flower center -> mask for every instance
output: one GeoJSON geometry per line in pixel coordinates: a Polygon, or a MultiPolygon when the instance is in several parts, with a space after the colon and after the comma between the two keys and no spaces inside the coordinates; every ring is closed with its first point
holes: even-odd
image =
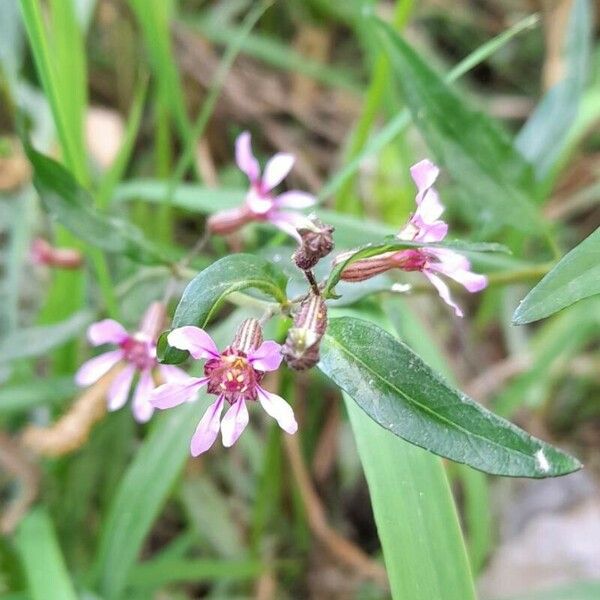
{"type": "Polygon", "coordinates": [[[406,271],[422,271],[426,265],[428,258],[425,253],[418,249],[414,250],[411,249],[407,250],[401,251],[394,255],[393,259],[396,267],[406,271]]]}
{"type": "Polygon", "coordinates": [[[146,340],[134,336],[130,336],[123,342],[120,345],[123,351],[125,360],[136,366],[137,369],[142,370],[154,367],[156,363],[154,346],[146,340]]]}
{"type": "Polygon", "coordinates": [[[230,347],[225,350],[219,358],[209,360],[205,363],[204,372],[209,379],[207,386],[208,392],[217,395],[222,395],[230,404],[234,404],[238,399],[251,400],[256,400],[257,394],[257,386],[264,375],[261,371],[256,371],[248,361],[245,353],[230,347]]]}

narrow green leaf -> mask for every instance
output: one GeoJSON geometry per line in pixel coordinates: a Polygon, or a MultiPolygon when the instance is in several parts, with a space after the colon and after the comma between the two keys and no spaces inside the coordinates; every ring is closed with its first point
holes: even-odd
{"type": "MultiPolygon", "coordinates": [[[[281,303],[287,302],[286,289],[288,277],[275,266],[261,257],[245,254],[234,254],[220,259],[202,271],[188,284],[176,309],[172,323],[172,328],[190,325],[205,327],[222,304],[226,297],[233,292],[251,288],[261,291],[281,303]]],[[[176,364],[186,359],[187,353],[168,347],[162,334],[158,352],[162,362],[176,364]]]]}
{"type": "Polygon", "coordinates": [[[565,33],[562,53],[566,72],[564,78],[546,93],[519,133],[515,141],[515,146],[533,165],[538,178],[542,179],[549,173],[564,150],[571,132],[571,128],[577,117],[587,78],[593,35],[591,7],[589,0],[574,0],[565,33]]]}
{"type": "Polygon", "coordinates": [[[518,325],[526,324],[544,318],[585,298],[600,293],[600,227],[597,230],[562,258],[554,268],[534,287],[520,304],[513,315],[513,324],[518,325]]]}
{"type": "Polygon", "coordinates": [[[99,591],[109,600],[121,597],[127,584],[130,571],[136,561],[143,542],[189,456],[190,439],[202,409],[199,402],[186,405],[161,416],[150,434],[144,441],[116,490],[102,528],[96,565],[99,591]]]}
{"type": "Polygon", "coordinates": [[[331,320],[322,348],[320,369],[355,400],[358,405],[377,423],[403,439],[439,455],[489,473],[507,476],[541,478],[563,475],[582,468],[577,460],[546,443],[531,436],[514,425],[490,412],[463,394],[453,389],[404,344],[372,324],[358,319],[342,318],[331,320]]]}
{"type": "Polygon", "coordinates": [[[42,356],[52,349],[63,344],[76,336],[91,322],[93,315],[88,311],[80,311],[64,321],[52,325],[38,326],[15,330],[0,339],[0,363],[18,359],[42,356]]]}
{"type": "Polygon", "coordinates": [[[496,226],[508,225],[526,231],[539,228],[541,220],[532,202],[534,190],[533,181],[530,167],[514,148],[508,136],[487,116],[468,107],[464,102],[389,25],[379,21],[381,35],[389,54],[396,77],[414,121],[440,164],[446,168],[468,198],[470,210],[481,223],[496,226]]]}
{"type": "MultiPolygon", "coordinates": [[[[173,206],[195,213],[204,214],[212,214],[218,211],[233,208],[243,203],[247,190],[243,189],[211,188],[195,184],[181,183],[169,194],[169,184],[158,180],[146,179],[133,179],[118,185],[112,202],[129,202],[137,200],[159,204],[165,202],[169,198],[173,206]]],[[[323,221],[335,227],[335,239],[337,248],[349,248],[377,240],[397,232],[389,225],[366,219],[360,219],[318,207],[315,211],[323,221]]]]}
{"type": "Polygon", "coordinates": [[[382,546],[393,598],[402,599],[452,600],[475,600],[475,594],[457,516],[449,486],[440,459],[402,440],[380,427],[359,409],[349,396],[343,394],[367,480],[379,536],[382,546]]]}
{"type": "Polygon", "coordinates": [[[131,585],[142,588],[159,587],[176,583],[200,583],[214,581],[222,582],[227,581],[237,581],[250,580],[259,577],[264,568],[260,561],[254,559],[232,560],[219,560],[201,559],[197,560],[175,559],[162,559],[154,561],[149,561],[134,568],[131,574],[130,581],[131,585]]]}
{"type": "Polygon", "coordinates": [[[38,508],[30,512],[21,523],[16,535],[16,542],[27,579],[31,600],[77,600],[77,595],[68,574],[52,523],[44,509],[38,508]]]}
{"type": "Polygon", "coordinates": [[[6,384],[0,388],[0,414],[8,414],[27,410],[36,406],[53,404],[74,394],[78,389],[71,375],[65,376],[34,378],[22,383],[6,384]]]}
{"type": "Polygon", "coordinates": [[[77,184],[72,175],[57,162],[35,150],[26,140],[24,143],[27,155],[34,169],[34,184],[51,215],[78,237],[90,244],[109,252],[127,256],[133,260],[145,264],[168,263],[172,260],[164,251],[145,238],[142,232],[124,220],[104,215],[94,208],[92,199],[89,193],[77,184]]]}

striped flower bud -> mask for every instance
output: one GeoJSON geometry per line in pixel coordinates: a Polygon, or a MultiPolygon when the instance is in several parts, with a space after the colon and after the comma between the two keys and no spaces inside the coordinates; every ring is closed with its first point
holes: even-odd
{"type": "Polygon", "coordinates": [[[262,344],[263,340],[262,328],[258,320],[254,318],[250,318],[243,321],[239,326],[234,337],[231,347],[236,351],[248,354],[257,349],[262,344]]]}
{"type": "Polygon", "coordinates": [[[293,260],[299,268],[306,271],[312,269],[318,262],[322,258],[328,255],[334,249],[333,235],[334,227],[322,223],[318,218],[312,217],[309,222],[311,224],[297,230],[301,238],[301,244],[294,253],[293,260]]]}
{"type": "Polygon", "coordinates": [[[289,329],[282,353],[288,365],[295,370],[304,370],[315,366],[319,360],[320,341],[325,332],[327,324],[327,307],[322,297],[312,294],[302,302],[294,320],[293,327],[289,329]]]}

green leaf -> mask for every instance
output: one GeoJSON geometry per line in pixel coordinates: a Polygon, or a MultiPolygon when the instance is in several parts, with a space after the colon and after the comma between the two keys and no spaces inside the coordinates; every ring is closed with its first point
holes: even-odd
{"type": "Polygon", "coordinates": [[[234,581],[253,580],[260,576],[265,568],[260,561],[255,559],[227,560],[201,559],[197,560],[181,559],[159,559],[153,561],[149,561],[138,566],[132,571],[130,580],[132,585],[142,588],[159,587],[176,583],[199,583],[215,581],[221,583],[227,581],[234,581]]]}
{"type": "Polygon", "coordinates": [[[16,544],[22,561],[32,600],[77,600],[77,596],[67,571],[51,520],[45,510],[38,508],[30,512],[21,523],[16,535],[16,544]]]}
{"type": "Polygon", "coordinates": [[[78,237],[88,243],[109,252],[127,256],[133,260],[145,264],[170,263],[173,257],[166,256],[164,251],[145,238],[141,231],[124,220],[104,215],[94,208],[91,196],[86,190],[79,186],[70,173],[54,160],[36,151],[28,142],[23,141],[29,159],[34,169],[34,184],[51,215],[78,237]]]}
{"type": "Polygon", "coordinates": [[[54,377],[32,378],[23,383],[3,385],[0,389],[0,414],[8,414],[27,410],[36,406],[54,404],[74,394],[78,390],[72,375],[54,377]]]}
{"type": "Polygon", "coordinates": [[[426,247],[437,248],[443,248],[466,252],[508,252],[508,250],[504,245],[493,243],[471,243],[457,240],[437,243],[427,243],[401,240],[396,238],[391,238],[384,242],[372,244],[367,244],[365,247],[357,249],[348,259],[339,263],[332,269],[325,287],[323,293],[327,297],[331,294],[334,287],[338,283],[345,268],[358,260],[378,256],[387,252],[398,251],[409,248],[422,248],[426,247]]]}
{"type": "MultiPolygon", "coordinates": [[[[229,294],[238,291],[251,288],[261,291],[281,303],[287,302],[286,290],[287,278],[283,272],[263,258],[246,254],[234,254],[220,259],[202,271],[188,284],[176,309],[172,323],[172,329],[187,325],[196,325],[204,329],[229,294]]],[[[168,347],[162,334],[158,351],[160,360],[165,363],[176,364],[184,361],[188,353],[168,347]]]]}
{"type": "Polygon", "coordinates": [[[572,126],[577,117],[587,78],[593,35],[591,7],[588,0],[573,0],[562,52],[566,73],[563,79],[549,90],[539,103],[519,133],[515,141],[515,146],[533,165],[538,178],[542,179],[549,173],[564,150],[569,138],[572,126]]]}
{"type": "Polygon", "coordinates": [[[585,298],[600,293],[600,227],[597,230],[562,258],[554,268],[534,287],[520,304],[514,314],[512,323],[519,325],[529,323],[544,318],[585,298]]]}
{"type": "MultiPolygon", "coordinates": [[[[336,193],[344,184],[360,167],[366,159],[377,154],[397,137],[410,124],[410,114],[407,109],[403,109],[377,132],[358,155],[338,170],[325,184],[319,192],[318,197],[324,199],[336,193]]],[[[499,50],[515,36],[534,27],[540,19],[535,15],[530,15],[505,31],[489,40],[454,66],[445,77],[445,81],[449,83],[456,80],[487,59],[499,50]]]]}
{"type": "Polygon", "coordinates": [[[320,369],[355,400],[358,405],[377,423],[403,439],[439,455],[492,474],[523,477],[541,478],[563,475],[577,470],[582,467],[577,460],[546,443],[536,439],[509,422],[493,414],[463,394],[453,389],[437,375],[407,346],[372,324],[358,319],[342,318],[331,320],[322,347],[320,369]]]}
{"type": "Polygon", "coordinates": [[[63,344],[78,335],[92,320],[92,313],[88,311],[80,311],[64,321],[52,325],[38,326],[15,330],[4,337],[0,339],[0,363],[18,359],[42,356],[52,349],[63,344]]]}
{"type": "Polygon", "coordinates": [[[474,600],[475,594],[452,495],[440,459],[402,440],[378,426],[361,411],[347,394],[343,394],[367,480],[379,536],[382,546],[393,598],[401,599],[454,600],[474,600]]]}
{"type": "Polygon", "coordinates": [[[144,441],[116,490],[102,528],[96,565],[99,591],[109,600],[121,597],[127,583],[130,571],[136,561],[143,542],[189,456],[190,439],[202,410],[198,403],[186,405],[162,415],[158,420],[151,433],[144,441]]]}
{"type": "Polygon", "coordinates": [[[532,201],[534,191],[532,174],[529,166],[513,147],[507,135],[487,116],[468,107],[464,102],[389,25],[378,20],[382,38],[388,51],[396,77],[414,121],[440,164],[446,168],[468,198],[470,211],[481,223],[496,226],[508,225],[526,231],[533,230],[539,227],[541,220],[532,201]]]}

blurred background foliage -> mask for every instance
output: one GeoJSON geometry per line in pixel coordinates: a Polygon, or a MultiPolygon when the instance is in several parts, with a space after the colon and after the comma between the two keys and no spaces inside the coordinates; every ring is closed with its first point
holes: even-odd
{"type": "MultiPolygon", "coordinates": [[[[341,395],[320,375],[294,377],[284,370],[278,384],[300,415],[301,433],[291,441],[265,420],[248,430],[236,448],[189,461],[187,449],[196,404],[138,427],[126,409],[102,419],[74,453],[54,458],[37,458],[21,447],[20,434],[28,424],[48,425],[68,409],[76,395],[72,374],[89,353],[82,332],[95,316],[110,315],[133,327],[150,301],[162,298],[172,257],[180,257],[202,234],[206,215],[242,200],[246,181],[233,162],[234,137],[249,128],[261,160],[276,151],[293,152],[298,159],[289,184],[318,194],[322,219],[335,224],[338,250],[393,232],[412,212],[414,192],[409,166],[427,155],[443,166],[441,190],[455,237],[505,243],[511,256],[472,256],[476,269],[489,275],[491,286],[479,297],[460,297],[469,315],[458,321],[419,284],[408,294],[390,291],[399,280],[383,277],[359,293],[342,283],[338,310],[367,313],[406,340],[427,362],[475,398],[539,436],[572,450],[586,465],[585,473],[543,483],[499,480],[458,465],[444,463],[465,536],[471,568],[483,598],[588,599],[600,597],[600,494],[599,298],[589,297],[534,325],[515,327],[511,320],[518,303],[566,252],[595,231],[600,222],[600,55],[595,2],[579,0],[274,1],[222,0],[5,0],[0,3],[0,421],[1,500],[0,595],[8,599],[133,598],[387,598],[390,594],[363,469],[341,395]],[[27,128],[36,149],[57,157],[83,187],[62,203],[39,198],[19,136],[27,128]],[[38,235],[83,252],[86,268],[68,271],[32,265],[29,248],[38,235]],[[372,15],[388,22],[399,35],[383,31],[372,15]]],[[[231,240],[216,239],[192,266],[200,270],[218,256],[241,249],[261,254],[293,273],[285,238],[254,224],[231,240]]],[[[379,490],[391,506],[397,496],[399,522],[428,484],[422,480],[397,471],[397,486],[379,490]]],[[[253,307],[231,304],[221,311],[212,332],[224,341],[253,307]]],[[[444,514],[446,490],[430,488],[428,514],[444,514]]],[[[397,556],[411,556],[411,543],[395,540],[397,556]]],[[[363,461],[369,461],[368,438],[357,436],[363,461]]],[[[434,598],[465,598],[440,588],[434,598]]],[[[272,323],[271,336],[282,337],[282,323],[272,323]]],[[[413,469],[425,459],[415,450],[413,469]]]]}

